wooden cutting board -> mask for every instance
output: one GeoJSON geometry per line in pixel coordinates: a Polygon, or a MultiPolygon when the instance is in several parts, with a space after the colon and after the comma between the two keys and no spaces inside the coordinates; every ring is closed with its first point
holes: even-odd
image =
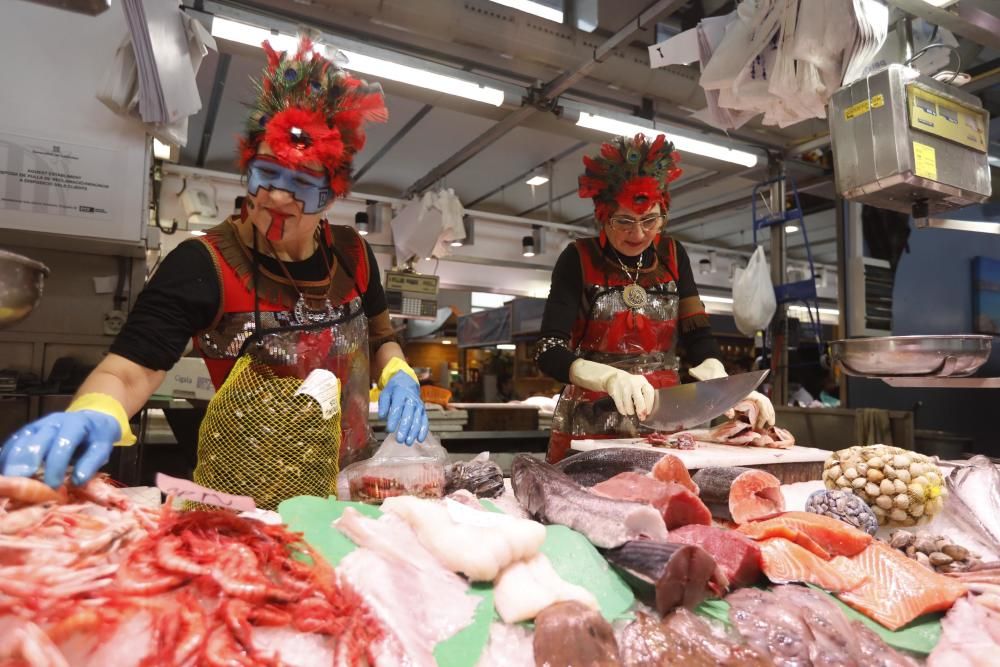
{"type": "Polygon", "coordinates": [[[650,450],[671,454],[681,459],[690,470],[714,466],[740,466],[761,469],[773,474],[784,484],[820,479],[825,461],[831,452],[809,447],[797,446],[787,449],[775,449],[755,447],[742,447],[697,441],[697,449],[685,450],[655,447],[640,439],[584,439],[572,441],[572,448],[577,451],[587,451],[606,448],[621,447],[650,450]]]}

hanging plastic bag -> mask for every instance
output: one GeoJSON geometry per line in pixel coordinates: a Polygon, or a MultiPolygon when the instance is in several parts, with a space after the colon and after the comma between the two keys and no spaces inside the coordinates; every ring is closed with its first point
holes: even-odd
{"type": "Polygon", "coordinates": [[[447,452],[436,437],[429,433],[423,443],[407,446],[398,442],[394,434],[390,434],[371,458],[348,466],[337,477],[337,499],[377,504],[389,497],[409,495],[425,498],[439,498],[444,495],[447,452]]]}
{"type": "Polygon", "coordinates": [[[769,268],[762,245],[758,246],[749,260],[747,268],[736,276],[733,287],[733,313],[736,326],[746,336],[753,337],[756,332],[767,327],[775,313],[777,305],[769,268]]]}

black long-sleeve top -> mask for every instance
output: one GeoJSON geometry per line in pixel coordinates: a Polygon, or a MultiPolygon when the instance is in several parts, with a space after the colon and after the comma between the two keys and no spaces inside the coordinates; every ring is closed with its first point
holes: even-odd
{"type": "MultiPolygon", "coordinates": [[[[569,366],[579,357],[568,347],[573,325],[579,315],[584,291],[584,283],[579,252],[575,243],[570,243],[562,252],[553,269],[550,291],[543,316],[541,330],[542,350],[536,358],[540,371],[561,382],[569,383],[569,366]],[[565,341],[564,345],[552,344],[555,340],[565,341]]],[[[684,349],[688,363],[693,367],[708,358],[720,358],[720,350],[712,332],[699,296],[688,256],[682,245],[675,241],[677,258],[680,331],[679,342],[684,349]]],[[[642,254],[643,267],[648,268],[657,258],[650,248],[642,254]]],[[[612,247],[608,243],[603,250],[613,261],[617,261],[612,247]]],[[[622,257],[626,264],[634,265],[637,258],[622,257]]]]}

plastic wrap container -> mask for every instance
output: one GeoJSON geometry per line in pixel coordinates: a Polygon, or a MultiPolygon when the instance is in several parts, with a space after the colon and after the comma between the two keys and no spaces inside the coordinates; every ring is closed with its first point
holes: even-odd
{"type": "Polygon", "coordinates": [[[407,446],[398,442],[394,434],[390,434],[372,458],[349,465],[339,473],[337,484],[337,498],[341,500],[378,504],[390,497],[408,495],[424,498],[441,498],[445,493],[445,464],[447,460],[447,452],[433,435],[429,434],[425,442],[407,446]]]}

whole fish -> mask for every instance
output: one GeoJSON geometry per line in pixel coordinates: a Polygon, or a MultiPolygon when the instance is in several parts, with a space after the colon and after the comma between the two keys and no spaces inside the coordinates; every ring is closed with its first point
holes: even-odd
{"type": "Polygon", "coordinates": [[[945,503],[944,511],[953,522],[965,529],[973,532],[978,539],[992,548],[995,553],[1000,552],[1000,472],[990,459],[980,454],[969,459],[968,464],[954,467],[946,477],[946,483],[950,495],[945,503]]]}
{"type": "Polygon", "coordinates": [[[662,515],[650,505],[605,498],[589,492],[553,466],[526,454],[519,454],[512,460],[511,481],[515,496],[528,513],[544,523],[564,525],[581,533],[596,546],[604,548],[618,547],[628,541],[642,538],[666,542],[667,532],[662,515]]]}
{"type": "Polygon", "coordinates": [[[605,448],[577,453],[559,462],[556,467],[582,486],[589,487],[609,479],[623,472],[650,472],[663,456],[663,452],[623,447],[605,448]]]}

